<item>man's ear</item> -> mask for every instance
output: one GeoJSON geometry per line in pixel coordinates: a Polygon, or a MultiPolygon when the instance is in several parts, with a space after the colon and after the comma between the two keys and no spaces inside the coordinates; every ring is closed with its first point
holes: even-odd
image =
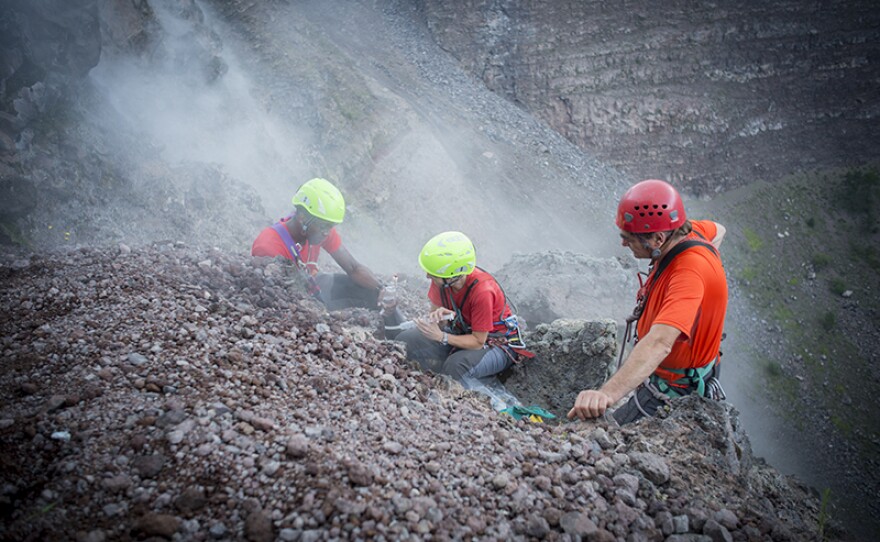
{"type": "Polygon", "coordinates": [[[667,232],[655,232],[653,238],[658,248],[662,246],[668,240],[669,236],[667,232]]]}

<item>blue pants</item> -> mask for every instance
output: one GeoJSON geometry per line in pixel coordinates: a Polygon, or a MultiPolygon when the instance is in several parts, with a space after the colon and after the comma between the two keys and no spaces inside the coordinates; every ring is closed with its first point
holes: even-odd
{"type": "Polygon", "coordinates": [[[438,342],[425,338],[418,329],[414,328],[401,332],[395,339],[406,343],[408,358],[417,361],[423,370],[448,375],[461,383],[465,378],[481,379],[495,375],[513,365],[511,359],[501,347],[494,346],[477,350],[457,350],[453,351],[452,347],[443,345],[438,342]]]}

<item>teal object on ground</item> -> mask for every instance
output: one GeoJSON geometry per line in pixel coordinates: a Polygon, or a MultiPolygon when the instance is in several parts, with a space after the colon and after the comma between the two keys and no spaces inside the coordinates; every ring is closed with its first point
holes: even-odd
{"type": "MultiPolygon", "coordinates": [[[[517,420],[521,419],[524,417],[531,418],[531,416],[538,416],[544,419],[556,419],[555,415],[548,411],[539,407],[533,406],[513,406],[499,411],[499,412],[508,414],[517,420]]],[[[542,421],[540,420],[531,420],[534,421],[542,421]]]]}

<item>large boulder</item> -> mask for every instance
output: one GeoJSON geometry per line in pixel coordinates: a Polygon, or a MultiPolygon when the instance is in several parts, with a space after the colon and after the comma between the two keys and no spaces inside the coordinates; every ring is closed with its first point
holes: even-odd
{"type": "Polygon", "coordinates": [[[505,388],[525,404],[541,406],[563,417],[573,405],[580,390],[599,387],[615,368],[618,349],[616,340],[617,324],[612,320],[560,320],[547,324],[538,325],[534,332],[527,335],[528,347],[537,357],[515,365],[504,382],[505,388]]]}
{"type": "Polygon", "coordinates": [[[612,258],[597,258],[567,251],[551,250],[543,253],[514,254],[510,261],[495,274],[516,306],[517,314],[530,323],[547,323],[560,318],[580,318],[587,319],[612,318],[621,324],[632,309],[637,288],[636,274],[629,261],[612,258]]]}

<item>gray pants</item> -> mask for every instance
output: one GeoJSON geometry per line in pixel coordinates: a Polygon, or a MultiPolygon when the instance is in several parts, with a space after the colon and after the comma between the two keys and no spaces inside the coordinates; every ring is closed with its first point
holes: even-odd
{"type": "Polygon", "coordinates": [[[476,350],[457,350],[452,353],[453,347],[443,345],[438,342],[425,338],[418,329],[412,328],[401,332],[395,339],[406,343],[408,358],[417,361],[423,370],[448,375],[461,383],[465,378],[483,379],[497,374],[511,366],[513,361],[501,347],[493,347],[476,350]]]}
{"type": "Polygon", "coordinates": [[[666,402],[658,398],[644,385],[640,385],[628,402],[614,411],[612,415],[620,425],[630,423],[645,417],[639,407],[652,417],[659,408],[666,404],[666,402]],[[638,405],[635,403],[638,399],[638,405]]]}

